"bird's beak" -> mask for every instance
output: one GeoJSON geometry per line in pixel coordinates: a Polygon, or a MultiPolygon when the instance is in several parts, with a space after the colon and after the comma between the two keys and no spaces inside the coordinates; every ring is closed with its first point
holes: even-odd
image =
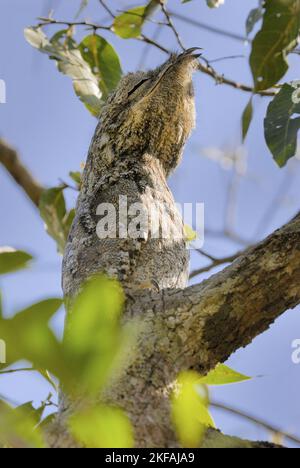
{"type": "Polygon", "coordinates": [[[199,58],[202,54],[201,52],[196,54],[193,53],[200,50],[204,50],[202,48],[198,47],[194,47],[189,49],[188,49],[178,56],[178,60],[180,60],[187,57],[195,58],[195,59],[199,58]]]}

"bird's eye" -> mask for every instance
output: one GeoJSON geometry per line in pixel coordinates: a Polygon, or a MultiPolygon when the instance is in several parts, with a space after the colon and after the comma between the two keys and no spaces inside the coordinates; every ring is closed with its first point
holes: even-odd
{"type": "Polygon", "coordinates": [[[149,78],[148,78],[141,80],[130,92],[129,90],[128,97],[132,95],[136,90],[146,82],[149,81],[149,78]]]}

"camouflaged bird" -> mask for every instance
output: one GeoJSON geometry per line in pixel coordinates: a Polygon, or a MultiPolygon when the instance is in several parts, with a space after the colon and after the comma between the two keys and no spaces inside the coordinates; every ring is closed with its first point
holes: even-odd
{"type": "MultiPolygon", "coordinates": [[[[186,244],[183,222],[167,184],[167,178],[180,162],[185,144],[195,124],[195,108],[192,76],[198,65],[196,48],[192,48],[179,55],[172,55],[169,60],[155,70],[144,72],[131,73],[122,78],[116,90],[108,99],[103,109],[90,148],[83,176],[81,191],[78,201],[76,215],[67,244],[63,265],[63,287],[66,298],[75,295],[81,284],[94,274],[103,272],[119,280],[125,288],[133,290],[143,288],[157,291],[166,288],[184,288],[188,282],[189,254],[186,244]],[[154,205],[167,207],[161,216],[167,224],[167,230],[177,232],[176,236],[167,238],[160,234],[155,236],[137,222],[138,236],[127,236],[119,233],[100,239],[96,229],[99,222],[99,207],[114,206],[118,220],[118,226],[122,224],[123,213],[120,207],[120,198],[127,201],[129,207],[138,204],[149,213],[154,205]]],[[[133,221],[137,213],[127,216],[133,221]]]]}

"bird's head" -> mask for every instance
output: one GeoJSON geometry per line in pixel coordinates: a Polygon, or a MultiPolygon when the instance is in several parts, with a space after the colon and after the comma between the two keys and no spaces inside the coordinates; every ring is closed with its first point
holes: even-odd
{"type": "Polygon", "coordinates": [[[181,54],[173,54],[164,64],[153,70],[142,72],[130,73],[122,78],[117,88],[109,98],[102,112],[101,119],[103,127],[113,138],[115,149],[120,155],[135,152],[139,153],[147,151],[161,159],[168,173],[178,163],[176,153],[181,155],[184,144],[195,124],[194,94],[192,80],[193,73],[198,67],[199,48],[191,48],[181,54]]]}

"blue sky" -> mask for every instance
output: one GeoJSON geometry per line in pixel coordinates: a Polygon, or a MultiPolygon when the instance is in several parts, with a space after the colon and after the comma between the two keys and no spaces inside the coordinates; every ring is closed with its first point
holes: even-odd
{"type": "MultiPolygon", "coordinates": [[[[73,19],[80,0],[44,0],[2,0],[0,22],[0,78],[5,80],[7,87],[7,104],[0,104],[0,136],[4,137],[18,149],[24,162],[44,185],[56,186],[61,178],[66,180],[70,170],[78,170],[85,157],[96,123],[75,96],[69,79],[58,73],[53,62],[29,46],[24,40],[23,31],[26,26],[34,24],[37,16],[46,15],[52,7],[57,19],[73,19]]],[[[224,85],[218,87],[210,77],[199,74],[195,78],[197,106],[197,127],[186,149],[183,163],[170,182],[174,194],[179,202],[204,202],[206,211],[206,227],[212,230],[222,230],[224,223],[224,211],[232,172],[206,157],[205,147],[214,147],[231,151],[241,145],[240,128],[241,114],[250,96],[224,85]]],[[[213,389],[212,394],[215,399],[246,410],[284,429],[300,434],[300,409],[298,401],[300,378],[300,367],[293,364],[291,358],[291,342],[300,337],[300,324],[299,309],[285,314],[265,333],[244,350],[239,351],[228,361],[232,367],[254,378],[248,383],[213,389]]],[[[236,230],[240,237],[253,241],[258,240],[291,218],[299,208],[299,164],[294,162],[280,171],[273,161],[264,141],[263,122],[268,100],[255,97],[255,116],[245,147],[248,156],[247,173],[239,182],[236,211],[236,230]],[[256,236],[258,224],[263,227],[256,236]]],[[[61,296],[60,277],[61,262],[53,242],[45,233],[42,221],[34,208],[0,166],[1,199],[0,204],[0,245],[8,245],[29,251],[37,258],[30,270],[1,279],[6,313],[10,314],[30,303],[49,296],[61,296]]],[[[211,60],[227,56],[242,55],[246,57],[220,61],[214,65],[219,71],[239,81],[251,83],[251,76],[247,60],[249,45],[209,33],[177,21],[178,28],[186,46],[203,46],[205,56],[211,60]]],[[[192,18],[243,35],[245,20],[250,9],[256,6],[256,0],[226,0],[226,5],[214,11],[206,7],[204,0],[197,0],[185,5],[173,0],[172,8],[192,18]]],[[[0,378],[0,393],[7,395],[14,401],[23,402],[33,399],[37,403],[44,398],[49,390],[47,385],[36,376],[20,375],[0,378]]],[[[120,55],[124,71],[137,70],[146,47],[139,42],[120,40],[108,33],[104,36],[113,43],[120,55]]],[[[215,416],[217,424],[225,432],[256,439],[269,436],[260,429],[241,420],[216,411],[215,416]]],[[[241,246],[227,240],[206,236],[205,249],[216,256],[223,256],[238,250],[241,246]]],[[[106,17],[96,0],[90,0],[90,6],[83,16],[99,21],[106,17]]],[[[145,66],[151,68],[165,60],[165,55],[154,49],[150,49],[145,66]]],[[[170,31],[163,31],[158,41],[175,50],[178,48],[170,31]]],[[[288,77],[299,78],[298,58],[291,57],[293,71],[288,77]]],[[[63,322],[62,311],[54,320],[55,329],[61,334],[63,322]]],[[[200,266],[204,260],[193,252],[192,268],[200,266]]],[[[118,0],[118,5],[121,10],[139,3],[118,0]]],[[[70,204],[74,203],[74,193],[69,193],[68,200],[70,204]]],[[[149,34],[153,33],[154,26],[150,24],[146,26],[149,34]]]]}

